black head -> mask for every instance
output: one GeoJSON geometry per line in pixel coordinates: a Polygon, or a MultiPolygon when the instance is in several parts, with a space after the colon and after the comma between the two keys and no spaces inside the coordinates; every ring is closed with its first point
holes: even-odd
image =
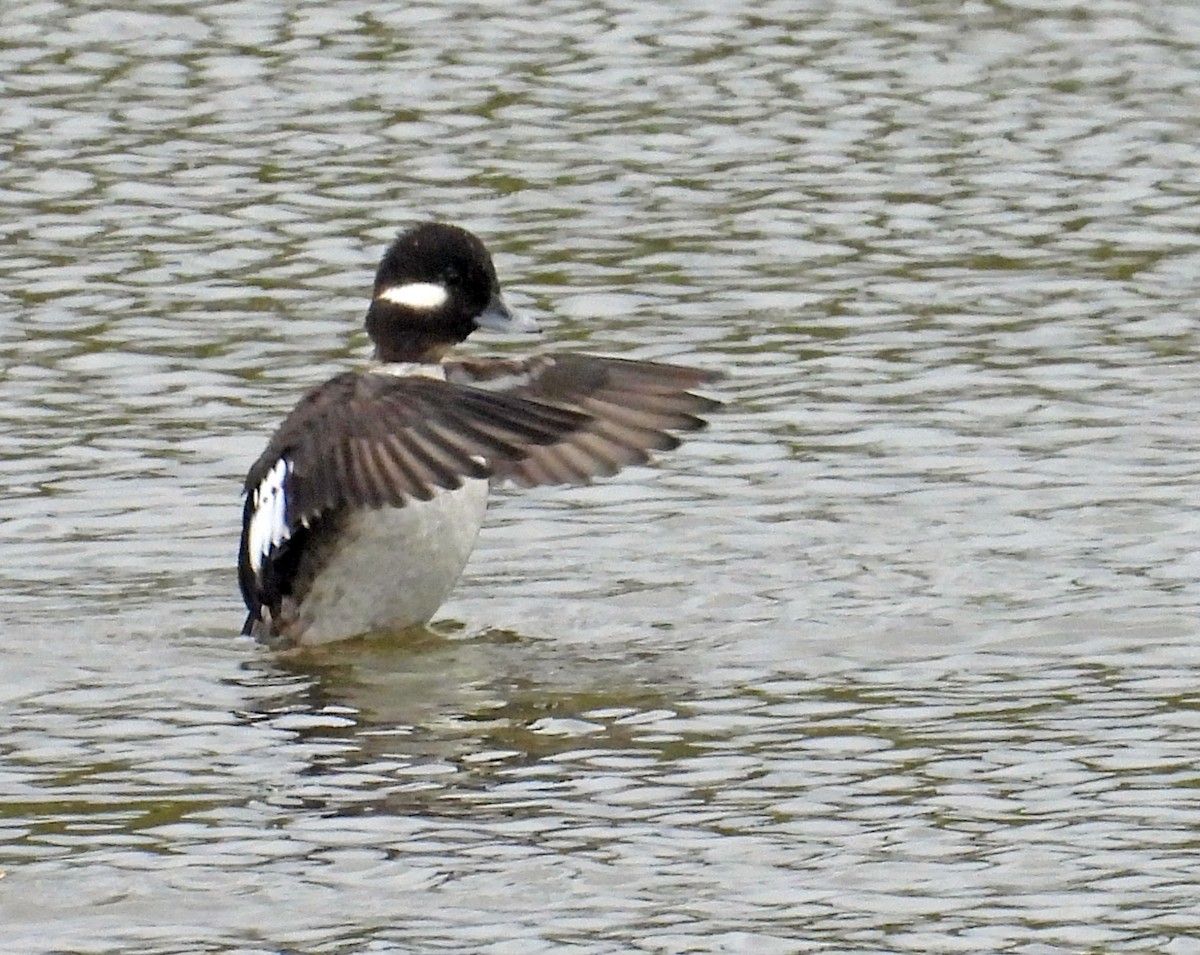
{"type": "Polygon", "coordinates": [[[464,229],[440,222],[426,222],[412,226],[400,234],[387,249],[376,272],[372,300],[366,318],[366,328],[376,347],[376,358],[386,362],[435,361],[452,346],[466,339],[477,327],[522,329],[503,301],[491,257],[481,240],[464,229]]]}

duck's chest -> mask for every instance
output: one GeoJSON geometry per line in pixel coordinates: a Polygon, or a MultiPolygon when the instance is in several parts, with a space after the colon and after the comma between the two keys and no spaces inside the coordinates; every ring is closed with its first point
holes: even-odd
{"type": "Polygon", "coordinates": [[[358,511],[342,517],[335,535],[314,552],[312,565],[305,568],[306,586],[297,596],[298,642],[306,644],[323,643],[373,631],[396,630],[426,623],[450,594],[471,553],[486,510],[488,483],[482,480],[468,480],[460,489],[439,492],[428,502],[414,502],[403,507],[358,511]]]}

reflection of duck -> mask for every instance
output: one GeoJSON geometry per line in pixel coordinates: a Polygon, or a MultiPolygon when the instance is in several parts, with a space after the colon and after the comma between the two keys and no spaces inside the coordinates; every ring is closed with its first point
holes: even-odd
{"type": "Polygon", "coordinates": [[[357,641],[350,652],[334,644],[247,660],[235,679],[246,691],[236,708],[238,719],[252,724],[269,760],[285,759],[287,778],[296,782],[263,798],[343,818],[362,813],[409,815],[430,820],[464,813],[478,824],[512,815],[514,797],[524,813],[539,814],[530,793],[549,777],[569,788],[576,773],[597,770],[586,754],[593,750],[599,760],[621,751],[635,757],[617,774],[636,777],[664,761],[703,754],[679,728],[678,699],[694,697],[699,689],[689,675],[694,659],[680,653],[646,654],[644,640],[631,636],[596,655],[594,643],[533,639],[508,631],[458,632],[448,639],[433,629],[415,628],[388,640],[357,641]]]}
{"type": "Polygon", "coordinates": [[[504,304],[490,255],[478,237],[456,226],[427,222],[403,231],[387,250],[378,269],[366,322],[378,362],[368,370],[340,374],[307,394],[283,422],[248,473],[238,576],[249,612],[243,632],[281,646],[329,642],[372,631],[401,629],[428,621],[449,594],[466,563],[484,516],[489,481],[506,479],[520,485],[581,483],[648,459],[650,451],[676,447],[674,432],[697,430],[716,402],[688,391],[718,376],[696,368],[564,352],[519,359],[446,359],[446,353],[477,329],[535,330],[534,323],[514,316],[504,304]]]}

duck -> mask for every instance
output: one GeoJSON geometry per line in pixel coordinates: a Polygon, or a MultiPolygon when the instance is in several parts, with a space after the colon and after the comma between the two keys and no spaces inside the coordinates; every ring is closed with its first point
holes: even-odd
{"type": "Polygon", "coordinates": [[[475,233],[443,221],[421,221],[406,228],[387,246],[376,271],[364,325],[374,348],[370,365],[338,374],[307,392],[279,425],[246,475],[237,578],[248,612],[241,632],[277,650],[318,645],[371,634],[392,633],[426,625],[452,592],[477,541],[492,486],[507,483],[520,487],[585,484],[679,446],[680,435],[701,429],[720,402],[695,391],[721,376],[713,369],[568,351],[546,351],[519,357],[456,356],[451,351],[476,331],[535,332],[538,323],[510,308],[504,300],[491,254],[475,233]]]}

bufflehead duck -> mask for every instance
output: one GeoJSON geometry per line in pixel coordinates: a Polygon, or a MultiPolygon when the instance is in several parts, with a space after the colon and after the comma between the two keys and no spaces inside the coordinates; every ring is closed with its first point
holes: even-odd
{"type": "Polygon", "coordinates": [[[698,368],[563,352],[514,359],[448,358],[446,353],[478,328],[534,331],[537,324],[514,315],[504,303],[490,254],[476,235],[450,224],[429,221],[407,229],[388,247],[377,270],[365,327],[374,345],[374,365],[365,370],[342,373],[307,393],[280,426],[247,474],[238,579],[249,612],[242,632],[277,647],[326,643],[376,631],[394,631],[428,622],[449,594],[465,566],[483,520],[489,484],[506,480],[522,486],[582,483],[648,460],[650,451],[672,449],[680,442],[672,433],[703,428],[701,415],[719,403],[689,391],[719,375],[698,368]]]}

